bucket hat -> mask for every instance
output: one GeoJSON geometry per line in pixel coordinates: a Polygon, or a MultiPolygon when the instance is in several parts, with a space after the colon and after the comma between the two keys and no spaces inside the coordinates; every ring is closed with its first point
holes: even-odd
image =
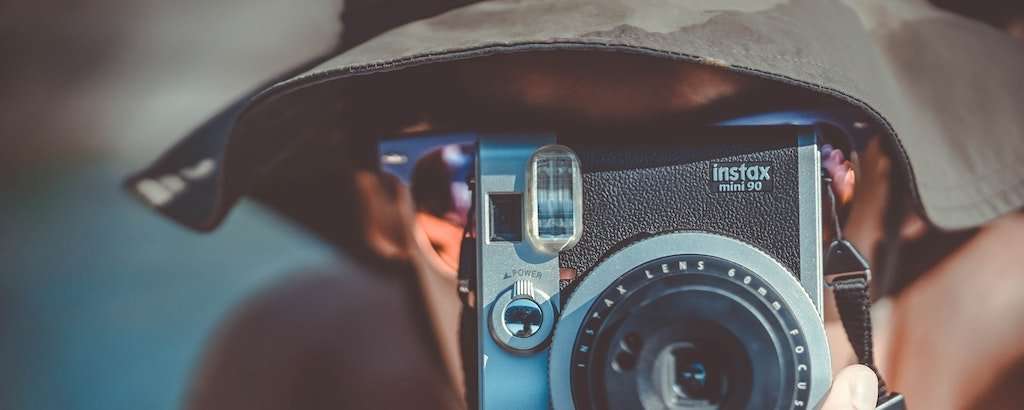
{"type": "MultiPolygon", "coordinates": [[[[878,126],[880,135],[894,147],[895,162],[907,178],[907,189],[921,215],[938,228],[953,230],[974,227],[1024,206],[1024,77],[1024,44],[991,27],[935,8],[923,1],[841,0],[560,0],[476,1],[390,29],[342,52],[313,61],[259,89],[213,117],[145,169],[127,179],[126,188],[150,206],[182,224],[198,230],[214,229],[238,200],[247,195],[266,201],[286,215],[308,220],[312,214],[326,215],[351,197],[324,194],[331,188],[306,161],[295,160],[299,152],[325,156],[323,147],[348,147],[351,139],[368,138],[345,125],[361,121],[366,90],[395,88],[395,74],[503,55],[566,52],[622,54],[711,68],[817,95],[850,107],[878,126]],[[275,175],[293,183],[259,184],[275,175]]],[[[335,176],[344,179],[345,170],[334,170],[335,176]]]]}

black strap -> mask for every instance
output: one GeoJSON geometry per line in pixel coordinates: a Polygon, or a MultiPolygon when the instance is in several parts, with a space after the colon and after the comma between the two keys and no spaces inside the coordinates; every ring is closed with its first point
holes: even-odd
{"type": "Polygon", "coordinates": [[[888,391],[886,383],[876,367],[874,360],[868,274],[859,274],[841,275],[830,282],[834,293],[841,320],[849,341],[855,352],[859,363],[868,367],[875,372],[878,379],[878,405],[875,409],[885,409],[889,410],[906,409],[904,397],[898,393],[888,391]]]}
{"type": "Polygon", "coordinates": [[[479,370],[477,337],[478,339],[478,328],[476,308],[469,303],[470,293],[473,281],[466,276],[465,280],[463,270],[475,271],[475,240],[471,238],[464,238],[460,255],[459,278],[459,293],[463,303],[463,307],[460,320],[459,339],[462,356],[462,365],[464,373],[465,397],[468,409],[475,410],[479,408],[478,393],[478,386],[479,370]]]}
{"type": "Polygon", "coordinates": [[[887,395],[886,385],[875,364],[873,351],[872,326],[870,312],[870,299],[868,293],[868,281],[865,275],[849,275],[833,280],[831,284],[843,326],[849,341],[855,352],[859,363],[872,369],[878,376],[878,395],[880,399],[887,395]]]}
{"type": "Polygon", "coordinates": [[[475,303],[471,303],[476,285],[476,241],[474,236],[476,199],[475,192],[475,180],[470,177],[468,184],[472,199],[467,214],[466,223],[460,248],[458,273],[458,293],[463,306],[460,322],[459,337],[464,375],[465,395],[468,410],[475,410],[479,408],[478,389],[479,366],[478,359],[478,331],[477,314],[475,303]]]}
{"type": "Polygon", "coordinates": [[[838,221],[838,212],[830,178],[826,174],[823,178],[823,184],[828,195],[828,204],[835,227],[834,238],[825,257],[824,270],[826,285],[832,288],[842,324],[859,363],[869,368],[875,373],[878,380],[878,405],[875,409],[896,410],[906,410],[906,404],[902,395],[888,391],[886,383],[875,365],[871,316],[871,300],[869,288],[871,272],[868,262],[851,242],[843,239],[841,227],[838,221]]]}

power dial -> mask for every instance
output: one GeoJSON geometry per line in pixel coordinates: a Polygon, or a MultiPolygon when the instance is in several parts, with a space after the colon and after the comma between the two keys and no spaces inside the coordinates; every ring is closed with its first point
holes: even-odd
{"type": "Polygon", "coordinates": [[[505,349],[515,352],[531,352],[542,346],[549,339],[555,319],[555,312],[551,302],[549,296],[535,288],[533,283],[528,280],[518,280],[508,289],[500,295],[491,309],[491,333],[497,343],[505,349]]]}

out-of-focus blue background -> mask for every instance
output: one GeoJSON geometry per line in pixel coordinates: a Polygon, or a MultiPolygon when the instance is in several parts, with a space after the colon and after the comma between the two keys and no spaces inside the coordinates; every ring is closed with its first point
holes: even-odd
{"type": "Polygon", "coordinates": [[[120,189],[121,179],[147,162],[220,107],[258,83],[329,48],[338,38],[340,1],[277,2],[269,0],[114,0],[63,2],[0,2],[0,148],[0,409],[178,409],[206,342],[215,335],[216,328],[245,297],[299,268],[328,263],[337,256],[309,235],[290,227],[253,203],[243,203],[217,232],[204,236],[179,228],[136,203],[120,189]]]}

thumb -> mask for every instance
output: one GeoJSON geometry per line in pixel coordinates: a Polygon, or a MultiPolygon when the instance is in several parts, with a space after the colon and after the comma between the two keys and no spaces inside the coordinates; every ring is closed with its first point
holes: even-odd
{"type": "Polygon", "coordinates": [[[873,371],[864,365],[853,365],[845,368],[837,374],[833,382],[829,393],[821,410],[871,410],[876,408],[878,381],[873,371]]]}

